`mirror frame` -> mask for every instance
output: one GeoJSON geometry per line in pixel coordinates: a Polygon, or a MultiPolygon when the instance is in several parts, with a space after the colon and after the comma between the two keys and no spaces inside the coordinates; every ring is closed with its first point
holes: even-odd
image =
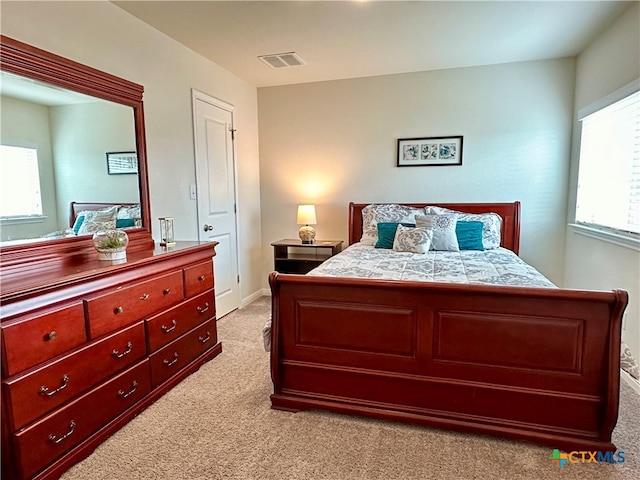
{"type": "MultiPolygon", "coordinates": [[[[48,83],[60,87],[127,106],[133,107],[136,144],[138,159],[138,176],[142,221],[143,227],[127,231],[130,240],[128,250],[133,250],[153,248],[153,240],[151,236],[151,221],[143,105],[143,86],[134,83],[8,37],[0,34],[0,70],[48,83]]],[[[4,267],[50,257],[59,257],[74,254],[83,254],[93,250],[92,236],[82,236],[32,242],[8,246],[0,246],[0,261],[4,267]]]]}

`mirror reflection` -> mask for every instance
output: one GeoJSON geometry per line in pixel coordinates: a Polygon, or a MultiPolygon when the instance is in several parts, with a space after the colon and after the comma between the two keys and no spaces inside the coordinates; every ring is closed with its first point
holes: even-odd
{"type": "Polygon", "coordinates": [[[89,234],[99,226],[87,223],[83,226],[75,221],[81,213],[70,219],[70,205],[74,202],[124,206],[109,210],[115,214],[99,217],[101,221],[113,221],[114,225],[123,228],[141,227],[139,207],[140,197],[136,158],[136,141],[133,108],[93,97],[1,71],[0,82],[0,236],[3,246],[89,234]]]}

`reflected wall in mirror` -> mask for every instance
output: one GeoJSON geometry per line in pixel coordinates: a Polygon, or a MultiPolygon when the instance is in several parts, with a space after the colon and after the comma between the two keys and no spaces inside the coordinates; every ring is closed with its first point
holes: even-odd
{"type": "Polygon", "coordinates": [[[142,94],[142,86],[4,36],[0,35],[1,115],[0,144],[13,148],[11,153],[26,154],[21,160],[4,161],[11,156],[4,152],[0,161],[1,175],[12,179],[0,198],[0,252],[2,259],[27,257],[37,249],[38,254],[76,252],[91,247],[91,235],[73,231],[69,216],[70,202],[140,205],[135,224],[129,232],[131,247],[152,245],[142,94]],[[106,152],[135,152],[138,162],[138,173],[134,175],[108,175],[106,152]],[[29,186],[12,178],[19,175],[36,180],[29,186]]]}
{"type": "Polygon", "coordinates": [[[78,234],[69,223],[69,206],[72,201],[138,204],[140,199],[137,175],[109,175],[105,154],[110,151],[135,151],[136,144],[133,108],[4,72],[0,72],[0,113],[2,120],[0,131],[0,143],[2,150],[0,161],[1,186],[0,191],[0,240],[8,244],[27,239],[54,239],[78,234]]]}

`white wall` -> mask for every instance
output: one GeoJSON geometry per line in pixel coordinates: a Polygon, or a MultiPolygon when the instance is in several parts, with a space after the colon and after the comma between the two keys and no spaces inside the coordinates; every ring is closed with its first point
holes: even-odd
{"type": "MultiPolygon", "coordinates": [[[[566,238],[565,275],[565,285],[570,288],[581,288],[602,289],[623,288],[629,292],[630,298],[623,338],[629,345],[636,358],[640,358],[640,252],[627,248],[577,234],[573,229],[568,228],[566,238]]],[[[598,36],[592,44],[577,57],[574,119],[577,119],[577,111],[640,77],[640,5],[636,2],[612,25],[598,36]]],[[[576,120],[573,140],[568,217],[568,222],[574,221],[580,133],[579,125],[576,120]]]]}
{"type": "Polygon", "coordinates": [[[283,238],[297,238],[296,207],[300,202],[317,204],[317,239],[347,239],[347,202],[407,202],[522,201],[521,256],[558,284],[562,284],[568,173],[572,121],[575,62],[572,58],[314,83],[258,89],[260,132],[262,215],[265,276],[273,267],[271,242],[283,238]],[[396,139],[440,135],[464,135],[463,166],[396,168],[396,139]]]}
{"type": "MultiPolygon", "coordinates": [[[[260,211],[257,100],[256,88],[183,46],[109,2],[2,2],[1,32],[8,36],[143,85],[152,219],[162,216],[175,216],[176,239],[181,240],[195,240],[198,234],[196,202],[189,199],[188,185],[195,184],[195,177],[191,98],[191,88],[199,90],[233,105],[236,134],[235,150],[237,166],[239,223],[239,250],[242,299],[246,299],[259,290],[263,283],[261,264],[260,211]]],[[[152,226],[155,239],[159,237],[159,225],[155,221],[152,226]]]]}
{"type": "Polygon", "coordinates": [[[132,108],[107,102],[96,102],[50,107],[51,126],[57,203],[58,207],[59,229],[69,228],[69,205],[71,201],[87,202],[130,203],[138,203],[140,198],[139,193],[138,176],[133,174],[109,175],[107,171],[106,152],[136,151],[135,129],[132,108]]]}

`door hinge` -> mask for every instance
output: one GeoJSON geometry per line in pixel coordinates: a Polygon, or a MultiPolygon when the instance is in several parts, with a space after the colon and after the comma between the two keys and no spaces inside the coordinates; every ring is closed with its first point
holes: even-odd
{"type": "Polygon", "coordinates": [[[234,213],[237,213],[237,204],[234,203],[234,213]]]}
{"type": "Polygon", "coordinates": [[[231,124],[229,127],[229,131],[231,132],[232,140],[236,139],[235,138],[235,136],[236,128],[235,130],[231,124]]]}
{"type": "Polygon", "coordinates": [[[237,283],[240,283],[240,276],[238,273],[237,278],[237,283]]]}

